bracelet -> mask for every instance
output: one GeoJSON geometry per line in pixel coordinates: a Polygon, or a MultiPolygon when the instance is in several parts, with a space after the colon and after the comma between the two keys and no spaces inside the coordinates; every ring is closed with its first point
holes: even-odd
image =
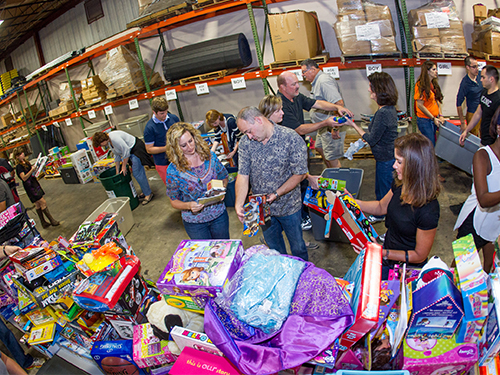
{"type": "Polygon", "coordinates": [[[7,255],[5,251],[6,245],[3,245],[2,252],[5,258],[6,256],[7,258],[7,255]]]}
{"type": "Polygon", "coordinates": [[[408,250],[405,250],[405,259],[407,265],[409,262],[408,250]]]}
{"type": "Polygon", "coordinates": [[[276,199],[278,199],[280,196],[276,190],[274,193],[276,195],[276,199]]]}

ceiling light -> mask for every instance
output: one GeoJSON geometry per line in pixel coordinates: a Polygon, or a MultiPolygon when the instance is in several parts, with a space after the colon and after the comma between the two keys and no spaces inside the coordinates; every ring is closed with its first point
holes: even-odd
{"type": "Polygon", "coordinates": [[[0,26],[4,21],[5,20],[0,20],[0,26]]]}

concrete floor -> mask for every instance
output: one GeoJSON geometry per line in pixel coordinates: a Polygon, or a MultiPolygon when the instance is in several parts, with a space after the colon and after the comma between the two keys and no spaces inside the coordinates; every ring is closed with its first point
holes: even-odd
{"type": "MultiPolygon", "coordinates": [[[[155,196],[152,202],[145,206],[141,205],[133,211],[135,224],[126,237],[128,244],[132,246],[142,263],[142,273],[146,278],[156,281],[160,275],[181,240],[188,238],[182,224],[180,212],[171,208],[163,183],[153,169],[146,172],[155,196]]],[[[45,229],[37,225],[44,239],[49,240],[57,239],[60,235],[67,238],[71,237],[78,227],[107,197],[104,189],[100,183],[90,183],[83,185],[67,185],[60,179],[41,180],[41,184],[46,193],[46,199],[51,212],[56,219],[61,220],[61,226],[45,229]]],[[[456,219],[448,206],[463,202],[469,194],[472,182],[472,177],[443,161],[440,165],[440,174],[448,180],[443,184],[444,188],[439,198],[441,213],[437,234],[431,254],[440,256],[447,264],[451,264],[452,256],[451,244],[457,234],[453,230],[456,219]]],[[[343,243],[321,241],[319,249],[309,251],[309,259],[316,265],[339,277],[343,276],[354,260],[356,255],[351,246],[343,243]]],[[[366,200],[374,199],[375,159],[356,159],[352,161],[343,160],[343,167],[361,168],[365,171],[359,198],[366,200]]],[[[251,238],[242,236],[242,225],[237,218],[233,208],[228,208],[230,220],[230,231],[232,239],[242,239],[245,248],[259,243],[259,235],[251,238]]],[[[312,159],[311,173],[318,174],[324,169],[320,159],[312,159]]],[[[308,231],[303,233],[305,241],[314,241],[312,231],[308,231]]],[[[374,225],[378,233],[385,233],[384,223],[378,223],[374,225]]],[[[38,222],[38,218],[34,210],[30,210],[29,215],[38,222]]]]}

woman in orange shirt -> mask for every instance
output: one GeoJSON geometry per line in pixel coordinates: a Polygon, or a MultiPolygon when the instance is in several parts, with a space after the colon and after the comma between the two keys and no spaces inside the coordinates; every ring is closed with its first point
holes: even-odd
{"type": "Polygon", "coordinates": [[[420,132],[430,140],[435,147],[437,128],[446,121],[440,112],[440,105],[443,99],[443,95],[437,80],[437,69],[436,64],[430,61],[426,61],[422,66],[420,75],[416,83],[414,99],[416,103],[417,123],[420,132]]]}

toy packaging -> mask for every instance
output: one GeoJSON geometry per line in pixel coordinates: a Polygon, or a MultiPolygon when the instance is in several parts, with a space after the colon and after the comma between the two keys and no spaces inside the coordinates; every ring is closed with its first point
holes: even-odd
{"type": "Polygon", "coordinates": [[[199,306],[193,298],[188,296],[166,295],[164,295],[163,298],[168,305],[189,311],[204,314],[204,308],[199,306]]]}
{"type": "Polygon", "coordinates": [[[207,190],[202,198],[197,199],[198,204],[209,205],[221,202],[224,198],[226,193],[226,189],[222,180],[211,180],[207,185],[207,190]]]}
{"type": "Polygon", "coordinates": [[[243,254],[243,246],[241,240],[184,240],[180,244],[164,270],[157,283],[158,288],[162,294],[177,295],[201,296],[205,297],[214,296],[221,292],[225,284],[238,268],[243,254]]]}
{"type": "Polygon", "coordinates": [[[500,348],[500,279],[498,274],[494,273],[490,274],[491,288],[491,292],[493,299],[489,307],[489,313],[484,330],[483,334],[479,343],[480,352],[479,359],[479,365],[481,366],[489,362],[497,355],[500,348]]]}
{"type": "Polygon", "coordinates": [[[388,316],[390,310],[396,301],[400,294],[400,284],[399,280],[396,279],[392,280],[384,280],[381,282],[380,297],[379,319],[377,325],[371,332],[375,334],[377,331],[386,320],[388,316]]]}
{"type": "Polygon", "coordinates": [[[56,256],[30,269],[27,269],[18,263],[14,263],[16,270],[29,282],[53,270],[61,265],[62,261],[58,254],[54,254],[56,256]]]}
{"type": "Polygon", "coordinates": [[[422,338],[422,337],[435,339],[446,338],[452,338],[463,317],[462,300],[460,293],[453,283],[446,274],[442,275],[432,280],[423,286],[413,291],[413,313],[408,329],[407,338],[422,338]]]}
{"type": "Polygon", "coordinates": [[[136,316],[146,296],[150,292],[143,278],[138,274],[136,274],[125,288],[116,304],[111,310],[109,311],[119,315],[136,316]]]}
{"type": "Polygon", "coordinates": [[[206,334],[193,331],[179,326],[175,326],[171,332],[171,336],[181,351],[186,347],[190,347],[194,349],[198,350],[212,354],[223,356],[223,354],[211,341],[206,334]]]}
{"type": "Polygon", "coordinates": [[[447,339],[433,339],[425,337],[408,338],[404,341],[403,352],[403,364],[402,369],[407,370],[412,374],[425,375],[464,374],[478,361],[478,350],[477,345],[467,343],[463,344],[456,343],[454,337],[447,339]]]}
{"type": "Polygon", "coordinates": [[[322,214],[328,214],[328,203],[326,193],[324,190],[314,190],[308,186],[306,192],[303,203],[310,208],[315,210],[322,214]]]}
{"type": "Polygon", "coordinates": [[[137,363],[134,362],[133,357],[133,340],[120,340],[118,341],[99,341],[94,344],[91,351],[91,355],[94,360],[99,366],[105,374],[112,375],[123,374],[146,375],[147,373],[139,367],[137,363]]]}
{"type": "Polygon", "coordinates": [[[168,350],[168,341],[161,340],[154,335],[153,330],[150,323],[143,324],[134,326],[133,341],[133,358],[140,368],[161,365],[175,361],[176,357],[168,350]]]}
{"type": "Polygon", "coordinates": [[[320,189],[326,190],[330,190],[339,191],[343,192],[346,186],[346,181],[322,177],[319,177],[318,182],[320,189]]]}
{"type": "Polygon", "coordinates": [[[270,206],[268,202],[267,204],[267,195],[265,194],[259,194],[257,195],[249,195],[248,200],[249,198],[249,202],[255,203],[258,204],[259,214],[259,225],[265,225],[266,221],[270,220],[270,206]]]}
{"type": "Polygon", "coordinates": [[[242,374],[227,358],[215,355],[191,348],[186,346],[172,367],[168,375],[184,375],[188,374],[207,375],[221,374],[228,375],[240,375],[242,374]]]}

